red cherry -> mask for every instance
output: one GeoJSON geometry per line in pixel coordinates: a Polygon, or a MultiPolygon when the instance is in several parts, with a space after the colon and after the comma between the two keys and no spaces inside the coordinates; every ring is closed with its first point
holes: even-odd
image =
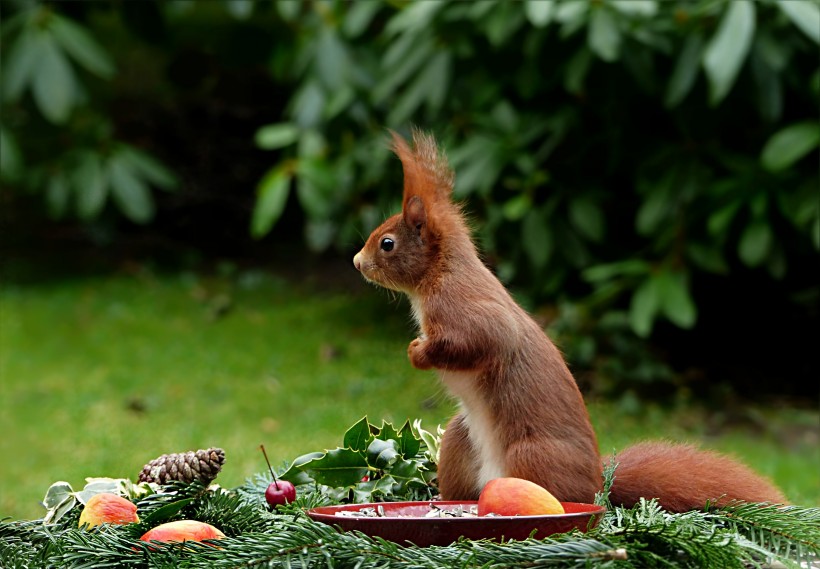
{"type": "Polygon", "coordinates": [[[296,491],[295,487],[290,481],[284,480],[278,480],[272,469],[263,444],[259,446],[262,451],[272,476],[273,480],[266,489],[265,494],[266,502],[272,507],[289,503],[295,500],[296,496],[296,491]]]}
{"type": "Polygon", "coordinates": [[[284,480],[274,480],[267,488],[265,492],[265,498],[268,504],[273,507],[282,504],[286,504],[295,500],[296,494],[296,490],[294,486],[291,482],[284,480]]]}

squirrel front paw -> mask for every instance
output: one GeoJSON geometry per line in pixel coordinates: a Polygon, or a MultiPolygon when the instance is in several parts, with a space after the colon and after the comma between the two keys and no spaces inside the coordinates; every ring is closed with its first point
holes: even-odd
{"type": "Polygon", "coordinates": [[[420,338],[416,338],[408,345],[408,355],[411,365],[418,369],[424,370],[431,369],[433,366],[428,360],[425,353],[426,342],[420,338]]]}

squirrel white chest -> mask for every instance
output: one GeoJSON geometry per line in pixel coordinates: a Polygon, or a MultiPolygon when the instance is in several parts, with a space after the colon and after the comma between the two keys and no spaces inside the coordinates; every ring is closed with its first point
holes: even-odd
{"type": "Polygon", "coordinates": [[[476,388],[476,377],[474,372],[456,372],[440,370],[440,375],[443,382],[454,396],[458,398],[469,434],[469,438],[476,453],[478,460],[477,490],[482,489],[486,483],[493,479],[506,476],[505,454],[491,410],[476,388]]]}

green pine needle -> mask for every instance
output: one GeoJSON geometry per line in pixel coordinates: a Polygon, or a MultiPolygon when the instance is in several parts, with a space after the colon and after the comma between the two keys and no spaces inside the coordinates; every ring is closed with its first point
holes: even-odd
{"type": "MultiPolygon", "coordinates": [[[[259,474],[235,490],[208,489],[199,483],[172,483],[137,503],[140,523],[121,526],[101,526],[92,530],[78,528],[79,505],[49,526],[39,521],[0,522],[0,567],[5,569],[198,568],[230,569],[247,568],[322,567],[371,569],[531,568],[536,567],[577,568],[693,568],[710,567],[731,568],[766,567],[775,562],[794,568],[806,567],[820,559],[820,508],[737,503],[719,509],[669,514],[655,500],[643,500],[632,508],[612,507],[608,500],[608,490],[616,475],[617,465],[611,462],[604,470],[604,490],[595,500],[609,508],[597,527],[586,533],[575,531],[542,539],[502,542],[461,540],[446,547],[422,547],[400,545],[354,532],[343,533],[328,525],[313,521],[304,513],[307,509],[352,498],[350,486],[331,488],[312,481],[300,486],[296,502],[272,510],[263,498],[271,477],[259,474]],[[219,527],[227,537],[210,545],[197,543],[146,544],[138,540],[142,534],[158,524],[177,519],[196,519],[219,527]]],[[[378,496],[384,500],[415,500],[419,488],[396,482],[391,493],[378,496]]],[[[407,439],[395,449],[411,449],[402,460],[429,460],[424,448],[407,439]]],[[[364,437],[361,448],[373,443],[367,423],[356,424],[364,437]]],[[[390,429],[391,436],[409,436],[405,430],[390,429]]],[[[426,462],[425,472],[434,472],[434,464],[426,462]]],[[[386,471],[369,470],[383,476],[386,471]]],[[[433,488],[424,483],[425,493],[433,488]]]]}

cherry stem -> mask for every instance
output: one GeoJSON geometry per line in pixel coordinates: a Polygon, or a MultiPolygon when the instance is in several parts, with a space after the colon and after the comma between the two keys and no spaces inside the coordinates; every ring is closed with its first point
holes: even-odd
{"type": "Polygon", "coordinates": [[[274,484],[277,490],[279,490],[278,482],[276,476],[273,471],[264,446],[263,444],[260,444],[260,448],[263,454],[273,479],[274,484]]]}

